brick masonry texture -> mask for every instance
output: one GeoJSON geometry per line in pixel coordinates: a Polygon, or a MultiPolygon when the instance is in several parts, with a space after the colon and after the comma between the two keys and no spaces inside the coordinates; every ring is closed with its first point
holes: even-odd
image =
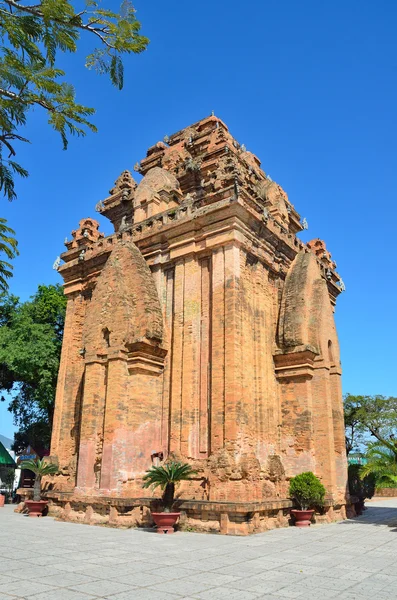
{"type": "Polygon", "coordinates": [[[65,518],[120,524],[143,523],[148,517],[148,502],[142,494],[142,476],[160,453],[190,462],[197,471],[195,479],[182,485],[186,520],[201,529],[233,533],[249,533],[288,523],[288,478],[310,469],[320,477],[327,490],[327,520],[345,517],[346,493],[346,465],[339,349],[333,314],[336,299],[343,285],[323,241],[317,239],[305,244],[295,236],[304,228],[286,193],[261,170],[258,158],[237,143],[219,117],[211,116],[154,145],[136,168],[143,177],[138,184],[127,170],[122,173],[107,197],[95,207],[113,223],[116,232],[105,239],[95,219],[83,219],[69,242],[60,269],[68,301],[64,338],[57,393],[51,454],[61,470],[51,483],[52,511],[65,518]]]}

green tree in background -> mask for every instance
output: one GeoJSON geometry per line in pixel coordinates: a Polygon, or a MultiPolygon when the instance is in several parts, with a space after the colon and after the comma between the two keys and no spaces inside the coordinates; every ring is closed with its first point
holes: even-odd
{"type": "Polygon", "coordinates": [[[40,285],[37,292],[30,301],[22,303],[15,296],[3,295],[0,304],[0,389],[5,393],[11,393],[12,397],[9,408],[13,414],[15,424],[20,428],[16,438],[16,449],[19,450],[31,443],[34,448],[38,443],[46,445],[49,441],[52,423],[57,379],[60,357],[65,316],[66,302],[61,285],[40,285]]]}
{"type": "Polygon", "coordinates": [[[374,438],[383,446],[397,456],[397,398],[378,395],[370,396],[354,396],[348,393],[344,398],[347,445],[353,447],[360,443],[364,442],[364,436],[368,435],[374,438]]]}

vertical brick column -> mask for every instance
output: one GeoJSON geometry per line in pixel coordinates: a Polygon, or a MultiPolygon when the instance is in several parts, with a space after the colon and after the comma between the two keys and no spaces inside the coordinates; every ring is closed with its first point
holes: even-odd
{"type": "Polygon", "coordinates": [[[347,463],[345,439],[345,433],[343,411],[343,400],[341,384],[341,368],[335,365],[330,368],[329,376],[333,423],[335,459],[337,493],[342,500],[345,497],[347,484],[347,463]]]}
{"type": "Polygon", "coordinates": [[[103,433],[103,445],[100,480],[100,488],[112,490],[117,489],[117,483],[120,479],[120,472],[128,466],[126,460],[128,453],[128,441],[126,422],[128,411],[134,408],[129,406],[128,389],[128,373],[126,357],[116,351],[115,356],[109,357],[108,366],[105,414],[103,433]]]}
{"type": "Polygon", "coordinates": [[[329,371],[327,367],[323,365],[321,360],[314,370],[314,374],[312,382],[313,414],[313,428],[314,444],[316,463],[316,472],[322,477],[322,482],[327,490],[328,494],[334,494],[336,490],[335,451],[334,438],[334,429],[332,407],[331,391],[329,381],[329,371]]]}
{"type": "Polygon", "coordinates": [[[100,468],[102,456],[103,432],[105,408],[106,386],[106,365],[101,362],[94,361],[86,363],[84,393],[81,419],[80,442],[79,457],[77,479],[77,487],[85,489],[93,489],[98,487],[99,483],[100,468]]]}
{"type": "Polygon", "coordinates": [[[199,411],[199,449],[200,457],[204,457],[208,456],[210,449],[209,445],[211,424],[210,419],[211,393],[211,316],[212,310],[211,291],[211,261],[208,257],[200,261],[201,271],[201,314],[200,337],[200,388],[199,411]]]}
{"type": "Polygon", "coordinates": [[[224,248],[225,256],[225,443],[235,441],[241,429],[239,418],[239,406],[242,396],[242,370],[244,366],[242,348],[242,324],[241,313],[242,307],[240,289],[240,248],[236,245],[229,245],[224,248]]]}
{"type": "Polygon", "coordinates": [[[57,381],[57,386],[51,443],[51,455],[58,457],[60,442],[61,421],[63,416],[66,388],[66,378],[71,369],[69,362],[71,350],[73,330],[75,306],[75,300],[72,295],[67,302],[62,349],[57,381]]]}
{"type": "Polygon", "coordinates": [[[68,486],[73,489],[75,482],[75,464],[79,441],[80,421],[80,407],[83,383],[83,377],[85,365],[82,353],[82,327],[86,310],[86,301],[80,293],[76,293],[68,297],[64,333],[57,387],[51,444],[51,455],[58,461],[59,467],[69,473],[69,479],[68,486]]]}
{"type": "Polygon", "coordinates": [[[242,299],[240,310],[241,320],[241,347],[242,353],[241,358],[242,394],[238,406],[238,419],[239,425],[244,432],[245,440],[249,439],[252,444],[256,438],[258,400],[256,391],[257,359],[260,360],[255,351],[256,347],[257,325],[255,317],[255,280],[257,264],[249,265],[245,252],[241,252],[241,259],[243,260],[242,275],[240,282],[242,299]]]}
{"type": "MultiPolygon", "coordinates": [[[[313,366],[314,352],[306,351],[274,355],[276,375],[280,385],[280,395],[282,419],[281,424],[281,448],[284,468],[288,477],[295,476],[303,471],[316,471],[315,452],[315,445],[313,415],[315,411],[312,394],[312,382],[314,370],[313,366]]],[[[322,475],[320,470],[317,475],[322,475]]]]}
{"type": "Polygon", "coordinates": [[[213,452],[223,447],[225,434],[224,430],[225,426],[225,263],[224,248],[222,247],[213,252],[212,259],[212,325],[211,348],[211,452],[213,452]]]}
{"type": "Polygon", "coordinates": [[[201,266],[195,256],[191,255],[185,258],[184,273],[184,307],[183,330],[183,354],[182,379],[181,428],[181,451],[184,456],[198,458],[200,454],[199,448],[200,374],[200,345],[201,297],[201,266]]]}
{"type": "Polygon", "coordinates": [[[164,308],[164,320],[169,351],[166,357],[163,380],[162,403],[162,416],[161,439],[161,449],[166,457],[168,451],[169,441],[170,402],[171,398],[172,364],[173,358],[173,337],[174,315],[174,268],[166,270],[164,274],[164,296],[162,300],[164,308]]]}
{"type": "Polygon", "coordinates": [[[175,266],[174,295],[174,305],[172,361],[171,384],[170,426],[170,435],[169,450],[172,452],[181,452],[182,402],[182,375],[184,360],[183,352],[184,348],[184,299],[185,277],[185,266],[183,258],[177,262],[175,266]]]}

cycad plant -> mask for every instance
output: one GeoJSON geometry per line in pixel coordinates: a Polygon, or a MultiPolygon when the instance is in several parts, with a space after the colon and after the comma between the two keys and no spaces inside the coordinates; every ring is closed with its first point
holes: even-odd
{"type": "MultiPolygon", "coordinates": [[[[15,238],[15,232],[12,228],[8,227],[6,219],[0,217],[0,257],[3,253],[10,261],[19,254],[17,247],[17,242],[15,238]]],[[[8,286],[7,279],[12,276],[12,265],[7,261],[0,259],[0,291],[8,291],[8,286]]]]}
{"type": "Polygon", "coordinates": [[[190,480],[196,473],[188,463],[184,463],[177,461],[171,461],[159,466],[153,466],[147,471],[143,478],[143,488],[150,488],[155,489],[159,487],[163,490],[162,501],[163,512],[172,512],[175,499],[175,488],[178,483],[184,480],[190,480]]]}
{"type": "Polygon", "coordinates": [[[28,470],[32,471],[35,475],[35,480],[33,490],[33,500],[38,503],[41,499],[41,481],[44,476],[52,475],[58,472],[58,467],[54,464],[45,462],[44,459],[37,459],[33,460],[27,460],[22,462],[20,466],[22,470],[28,470]]]}
{"type": "Polygon", "coordinates": [[[380,488],[391,487],[397,487],[397,456],[395,452],[378,442],[376,442],[368,445],[368,449],[366,455],[367,463],[360,468],[360,476],[362,479],[371,473],[375,477],[376,483],[376,487],[380,488]]]}

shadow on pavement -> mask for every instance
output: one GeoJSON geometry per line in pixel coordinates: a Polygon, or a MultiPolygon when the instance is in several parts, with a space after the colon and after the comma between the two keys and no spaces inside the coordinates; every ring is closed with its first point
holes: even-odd
{"type": "Polygon", "coordinates": [[[369,504],[361,516],[351,518],[341,523],[341,525],[346,524],[360,524],[382,526],[387,526],[394,529],[391,530],[397,533],[397,506],[378,506],[369,504]]]}

